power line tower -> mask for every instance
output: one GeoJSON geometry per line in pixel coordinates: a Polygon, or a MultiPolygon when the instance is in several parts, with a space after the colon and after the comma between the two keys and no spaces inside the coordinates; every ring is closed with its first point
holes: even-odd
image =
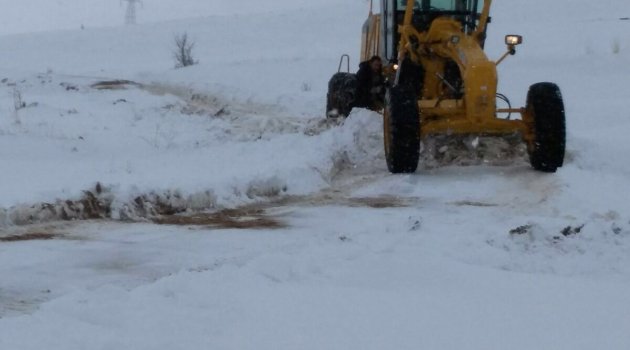
{"type": "Polygon", "coordinates": [[[142,0],[121,0],[121,2],[127,2],[127,5],[125,17],[125,24],[128,25],[135,25],[137,21],[136,18],[137,18],[136,14],[137,4],[142,4],[142,0]]]}

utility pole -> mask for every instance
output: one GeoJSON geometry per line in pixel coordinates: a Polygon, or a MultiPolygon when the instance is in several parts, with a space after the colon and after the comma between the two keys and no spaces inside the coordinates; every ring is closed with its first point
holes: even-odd
{"type": "Polygon", "coordinates": [[[137,21],[136,18],[137,18],[136,13],[137,4],[142,4],[142,0],[120,0],[127,2],[127,7],[125,17],[125,24],[128,25],[135,25],[137,21]]]}

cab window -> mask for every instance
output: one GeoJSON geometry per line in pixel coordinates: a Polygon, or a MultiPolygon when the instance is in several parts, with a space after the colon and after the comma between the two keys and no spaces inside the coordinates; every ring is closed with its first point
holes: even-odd
{"type": "MultiPolygon", "coordinates": [[[[483,0],[415,0],[414,10],[421,11],[434,11],[445,12],[443,11],[452,12],[456,11],[458,12],[462,11],[473,12],[480,12],[483,7],[483,0]]],[[[407,4],[407,0],[398,0],[397,7],[398,11],[404,11],[407,4]]]]}

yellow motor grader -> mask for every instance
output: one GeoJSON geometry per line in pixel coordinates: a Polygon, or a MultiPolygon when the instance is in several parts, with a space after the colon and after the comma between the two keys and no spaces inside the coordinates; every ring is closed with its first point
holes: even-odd
{"type": "MultiPolygon", "coordinates": [[[[383,107],[385,152],[388,169],[393,173],[414,173],[418,166],[421,141],[426,137],[443,135],[520,136],[527,146],[531,164],[534,169],[545,172],[554,172],[563,165],[565,152],[565,113],[562,95],[557,84],[546,82],[534,84],[529,88],[526,107],[512,108],[507,98],[497,92],[498,79],[497,67],[507,56],[516,54],[516,46],[522,43],[522,36],[508,34],[505,39],[508,51],[496,61],[490,60],[483,51],[492,0],[381,0],[380,13],[371,13],[363,28],[361,60],[365,61],[374,56],[382,58],[386,90],[383,107]],[[507,102],[507,108],[497,108],[497,98],[507,102]],[[521,115],[513,119],[511,115],[521,115]]],[[[337,73],[329,83],[327,116],[347,115],[351,110],[357,82],[350,73],[337,73]]]]}

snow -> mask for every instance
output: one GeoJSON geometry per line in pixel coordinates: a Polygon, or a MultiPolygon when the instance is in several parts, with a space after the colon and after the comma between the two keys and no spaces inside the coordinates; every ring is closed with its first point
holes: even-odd
{"type": "Polygon", "coordinates": [[[500,91],[522,106],[529,85],[542,80],[559,83],[567,106],[569,140],[566,164],[556,175],[533,172],[523,156],[495,164],[424,166],[414,175],[389,175],[383,157],[380,115],[357,110],[343,123],[325,122],[323,116],[327,83],[342,53],[351,53],[356,67],[359,33],[367,11],[367,1],[246,1],[238,6],[224,1],[145,1],[137,26],[121,27],[124,8],[112,1],[29,1],[3,6],[0,51],[0,152],[4,170],[0,176],[0,349],[349,349],[462,349],[629,349],[630,311],[626,290],[630,284],[630,165],[626,164],[630,119],[625,105],[630,93],[626,79],[630,58],[626,4],[623,0],[555,2],[542,1],[495,1],[487,46],[490,57],[501,57],[505,33],[523,34],[526,42],[500,68],[500,91]],[[219,225],[155,225],[140,211],[159,202],[192,211],[243,210],[241,221],[264,217],[279,223],[275,228],[230,229],[219,225]],[[60,222],[55,212],[78,203],[90,193],[111,204],[111,220],[60,222]],[[184,69],[173,69],[172,38],[185,31],[195,40],[198,65],[184,69]],[[55,239],[8,242],[10,236],[49,233],[55,239]],[[132,81],[118,89],[95,89],[94,83],[119,79],[132,81]],[[15,111],[16,99],[26,106],[15,111]]]}

